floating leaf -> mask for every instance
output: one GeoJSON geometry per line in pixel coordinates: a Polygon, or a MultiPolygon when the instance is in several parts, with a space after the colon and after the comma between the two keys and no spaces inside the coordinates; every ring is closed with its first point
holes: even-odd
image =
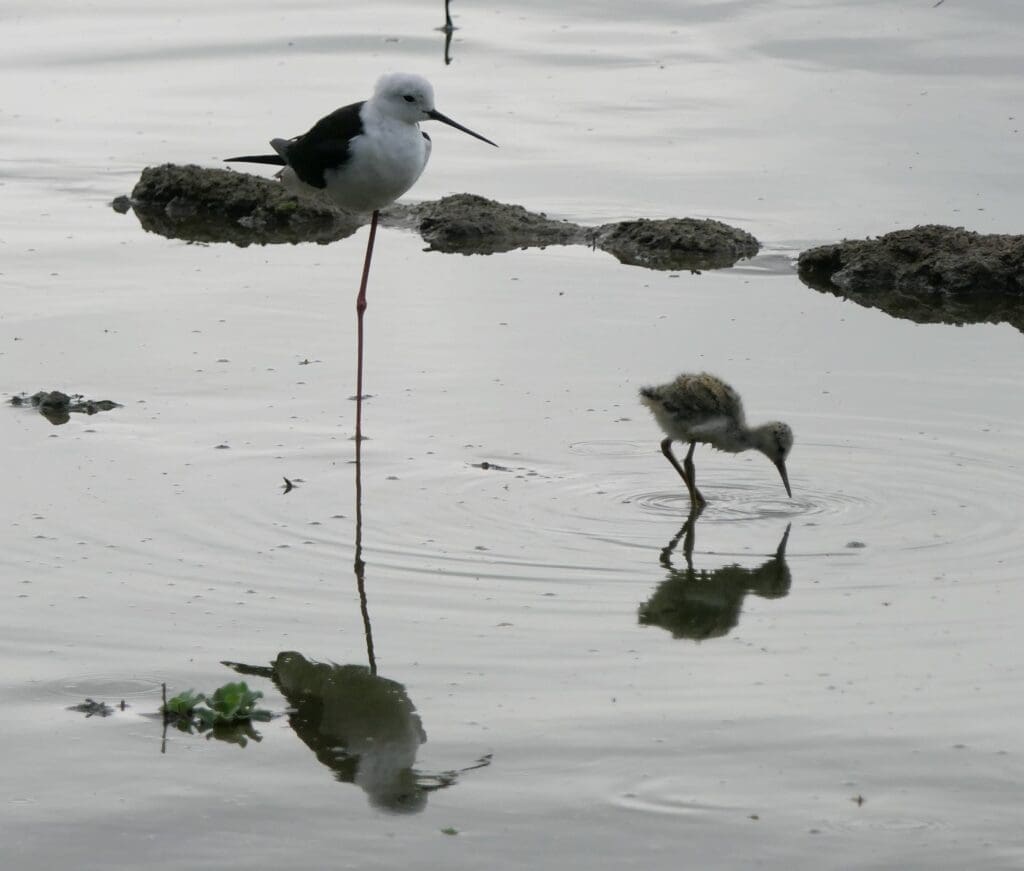
{"type": "Polygon", "coordinates": [[[189,690],[179,694],[168,700],[163,708],[165,716],[176,721],[179,727],[187,730],[195,728],[202,732],[218,726],[229,726],[254,720],[267,721],[273,717],[271,711],[255,708],[256,703],[263,697],[262,691],[250,690],[245,682],[227,683],[208,696],[189,690]]]}
{"type": "Polygon", "coordinates": [[[194,709],[206,701],[205,695],[190,689],[170,698],[163,707],[163,712],[168,716],[187,719],[191,717],[194,709]]]}

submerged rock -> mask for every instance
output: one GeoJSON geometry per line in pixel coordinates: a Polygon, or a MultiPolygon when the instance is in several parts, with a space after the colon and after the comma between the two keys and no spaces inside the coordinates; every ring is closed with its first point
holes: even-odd
{"type": "Polygon", "coordinates": [[[59,391],[40,391],[30,396],[26,393],[15,395],[10,400],[10,404],[16,407],[34,407],[55,425],[66,423],[70,418],[70,413],[80,413],[91,415],[121,407],[121,405],[110,400],[89,400],[78,394],[69,395],[59,391]]]}
{"type": "Polygon", "coordinates": [[[804,251],[799,257],[798,272],[802,281],[813,289],[851,299],[864,307],[878,308],[894,316],[922,323],[1008,323],[1024,332],[1024,235],[984,235],[961,228],[936,225],[923,225],[907,230],[896,231],[874,239],[845,241],[804,251]]]}
{"type": "MultiPolygon", "coordinates": [[[[492,254],[521,248],[584,244],[610,252],[623,263],[659,270],[721,268],[756,254],[760,245],[750,234],[717,221],[692,219],[642,220],[587,227],[470,194],[459,194],[411,205],[396,204],[380,212],[382,225],[417,230],[433,251],[468,254],[492,254]]],[[[236,171],[167,164],[145,168],[128,201],[145,230],[169,237],[199,242],[227,242],[238,245],[313,242],[325,243],[351,235],[368,217],[342,212],[325,198],[293,195],[276,181],[236,171]]],[[[127,199],[118,197],[111,206],[123,212],[127,199]]]]}

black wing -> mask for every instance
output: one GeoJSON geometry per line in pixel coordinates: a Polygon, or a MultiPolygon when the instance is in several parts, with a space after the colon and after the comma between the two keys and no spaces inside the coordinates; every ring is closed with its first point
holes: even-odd
{"type": "Polygon", "coordinates": [[[340,108],[321,119],[306,133],[292,140],[287,149],[287,163],[304,183],[323,189],[326,185],[325,170],[342,167],[350,158],[350,141],[363,132],[360,111],[365,101],[360,101],[340,108]]]}

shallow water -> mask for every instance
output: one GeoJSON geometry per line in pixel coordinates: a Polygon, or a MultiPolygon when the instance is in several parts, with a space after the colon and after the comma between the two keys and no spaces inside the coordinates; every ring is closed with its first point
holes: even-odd
{"type": "MultiPolygon", "coordinates": [[[[441,9],[410,4],[197,5],[19,4],[6,21],[0,342],[5,393],[62,388],[125,407],[56,427],[26,408],[0,414],[8,456],[0,582],[6,600],[0,682],[6,706],[0,856],[6,868],[231,868],[588,866],[827,868],[1020,868],[1024,857],[1016,804],[1020,778],[1019,564],[1024,556],[1021,335],[1008,326],[921,326],[805,289],[785,264],[801,245],[932,221],[1018,233],[1015,101],[1022,12],[1012,3],[642,3],[627,17],[613,4],[456,6],[453,64],[442,65],[441,9]],[[358,756],[330,767],[287,716],[272,720],[244,750],[173,731],[162,748],[159,687],[209,689],[237,677],[222,661],[267,667],[285,650],[314,661],[366,666],[366,638],[354,573],[354,293],[366,232],[334,245],[251,249],[171,243],[107,208],[151,162],[204,162],[300,131],[327,109],[365,94],[379,70],[406,68],[433,78],[441,110],[502,144],[500,152],[443,129],[416,198],[466,190],[588,224],[627,217],[712,216],[744,227],[766,243],[766,255],[733,270],[695,275],[648,272],[578,247],[480,257],[425,254],[417,236],[381,231],[370,286],[362,519],[366,603],[380,676],[401,684],[427,735],[365,750],[376,726],[322,722],[320,731],[358,756]],[[635,398],[638,386],[705,367],[736,385],[752,420],[781,417],[795,428],[791,501],[763,458],[697,450],[698,477],[711,505],[695,526],[691,572],[682,549],[685,492],[656,447],[661,434],[635,398]],[[703,642],[639,620],[659,591],[682,607],[703,642]],[[784,588],[757,585],[788,527],[784,588]],[[384,799],[388,784],[412,777],[418,792],[404,813],[384,799]],[[65,710],[86,697],[129,706],[104,719],[65,710]]],[[[277,713],[296,703],[267,675],[247,677],[277,713]]],[[[355,690],[323,708],[362,711],[355,690]]]]}

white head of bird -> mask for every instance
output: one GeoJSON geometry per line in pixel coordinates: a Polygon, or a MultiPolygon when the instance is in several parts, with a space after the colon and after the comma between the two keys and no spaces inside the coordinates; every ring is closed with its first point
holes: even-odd
{"type": "Polygon", "coordinates": [[[435,111],[435,99],[432,85],[422,76],[408,73],[389,73],[381,76],[376,83],[372,100],[375,108],[383,115],[389,116],[406,123],[416,123],[430,119],[430,112],[435,111]]]}
{"type": "Polygon", "coordinates": [[[383,117],[389,118],[408,124],[416,124],[423,121],[436,120],[455,128],[489,144],[495,145],[490,140],[461,125],[436,110],[433,87],[428,80],[418,74],[400,73],[383,74],[376,82],[373,97],[369,104],[383,117]]]}

